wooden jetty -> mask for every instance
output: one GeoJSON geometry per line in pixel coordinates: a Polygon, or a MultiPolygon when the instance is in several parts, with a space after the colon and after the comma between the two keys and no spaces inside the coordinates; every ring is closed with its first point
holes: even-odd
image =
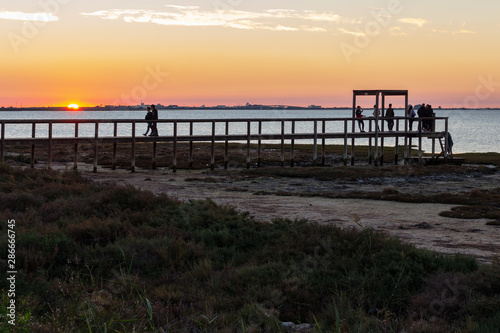
{"type": "Polygon", "coordinates": [[[383,91],[371,90],[367,91],[354,91],[353,106],[353,118],[299,119],[295,118],[227,119],[184,119],[180,120],[164,119],[155,121],[130,119],[123,120],[115,119],[83,120],[79,119],[63,120],[0,120],[0,162],[4,162],[6,148],[14,146],[31,146],[31,167],[35,167],[35,148],[40,146],[48,148],[48,167],[52,167],[53,149],[54,145],[70,145],[74,147],[74,168],[77,168],[79,144],[93,144],[93,171],[97,172],[99,153],[98,145],[107,143],[113,145],[112,168],[116,169],[117,143],[130,143],[131,169],[135,172],[136,143],[148,143],[152,145],[152,168],[157,168],[157,144],[171,144],[173,151],[172,169],[175,173],[177,166],[177,149],[179,143],[189,143],[189,162],[192,166],[193,157],[193,142],[209,142],[211,146],[210,169],[215,169],[215,143],[224,143],[224,167],[227,168],[229,157],[229,142],[246,143],[246,162],[248,169],[251,164],[251,145],[257,143],[257,166],[261,165],[261,147],[263,142],[268,141],[279,142],[281,149],[281,165],[285,166],[285,144],[290,144],[290,165],[294,166],[294,149],[296,140],[312,140],[313,148],[312,160],[314,164],[324,164],[326,140],[334,139],[343,143],[343,164],[355,164],[356,139],[369,139],[369,163],[384,164],[384,139],[395,138],[395,164],[399,161],[398,150],[401,141],[404,146],[404,162],[411,158],[412,139],[418,141],[418,159],[422,158],[422,139],[432,139],[432,157],[436,158],[436,140],[440,141],[441,153],[446,161],[448,157],[448,117],[414,118],[418,131],[409,131],[409,118],[407,114],[403,117],[388,118],[383,116],[367,117],[362,119],[368,122],[368,132],[356,132],[356,121],[354,115],[357,96],[364,95],[376,96],[376,105],[380,104],[378,96],[382,96],[382,116],[385,112],[385,96],[405,96],[405,104],[408,105],[408,91],[383,91]],[[156,122],[159,127],[167,123],[171,130],[165,134],[155,137],[137,135],[137,124],[146,127],[146,122],[156,122]],[[20,124],[31,125],[31,137],[6,137],[6,127],[20,124]],[[55,137],[53,129],[55,123],[74,127],[74,135],[70,137],[55,137]],[[423,131],[421,124],[423,120],[431,120],[433,124],[444,122],[439,127],[445,129],[441,131],[423,131]],[[80,124],[93,124],[94,136],[81,136],[79,130],[80,124]],[[211,134],[195,133],[194,126],[197,122],[211,125],[211,134]],[[239,133],[230,133],[230,126],[235,123],[246,123],[246,131],[239,133]],[[304,122],[312,123],[312,130],[301,133],[296,132],[297,124],[304,122]],[[113,132],[106,135],[99,135],[99,126],[103,124],[112,124],[113,132]],[[129,136],[118,136],[118,124],[130,126],[131,131],[129,136]],[[270,122],[281,124],[271,133],[263,133],[263,125],[270,122]],[[40,124],[48,127],[47,137],[36,137],[37,128],[40,124]],[[391,119],[395,122],[395,131],[384,131],[384,121],[391,119]],[[330,132],[326,129],[330,123],[341,123],[337,128],[343,128],[343,131],[330,132]],[[179,134],[179,126],[184,124],[189,130],[179,134]],[[318,163],[318,154],[320,148],[322,161],[318,163]],[[348,144],[351,140],[350,157],[348,153],[348,144]],[[216,131],[217,126],[223,130],[216,131]]]}

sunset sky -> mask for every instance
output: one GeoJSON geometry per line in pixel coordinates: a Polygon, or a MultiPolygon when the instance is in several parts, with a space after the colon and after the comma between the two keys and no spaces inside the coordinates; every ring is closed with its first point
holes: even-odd
{"type": "MultiPolygon", "coordinates": [[[[348,106],[352,103],[352,89],[408,89],[411,103],[425,102],[444,107],[500,107],[500,15],[500,2],[496,0],[307,0],[98,0],[19,0],[13,1],[1,0],[0,5],[1,58],[0,65],[0,106],[38,106],[78,104],[82,105],[158,103],[169,105],[266,104],[348,106]]],[[[402,99],[394,99],[394,104],[400,104],[402,99]]]]}

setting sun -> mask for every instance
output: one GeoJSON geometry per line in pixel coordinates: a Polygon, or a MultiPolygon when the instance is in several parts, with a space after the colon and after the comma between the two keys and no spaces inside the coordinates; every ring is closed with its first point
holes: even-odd
{"type": "Polygon", "coordinates": [[[79,107],[79,105],[75,104],[70,104],[69,103],[68,108],[73,109],[78,109],[79,107]]]}

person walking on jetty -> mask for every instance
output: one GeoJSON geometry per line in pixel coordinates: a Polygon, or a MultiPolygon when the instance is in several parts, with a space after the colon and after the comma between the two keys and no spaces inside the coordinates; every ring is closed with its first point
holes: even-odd
{"type": "MultiPolygon", "coordinates": [[[[145,120],[152,120],[153,115],[151,109],[152,108],[148,106],[147,109],[147,113],[145,117],[145,120]]],[[[147,136],[151,128],[151,133],[153,133],[153,124],[152,122],[148,122],[147,125],[147,131],[142,135],[147,136]]]]}
{"type": "MultiPolygon", "coordinates": [[[[389,104],[389,108],[386,111],[385,117],[390,118],[394,118],[395,116],[394,111],[392,107],[392,104],[389,104]]],[[[394,119],[389,119],[385,120],[387,121],[389,131],[393,132],[394,123],[394,119]]]]}
{"type": "Polygon", "coordinates": [[[378,122],[377,117],[380,117],[381,115],[381,113],[377,105],[374,105],[374,108],[373,115],[376,119],[375,121],[377,128],[377,129],[380,133],[380,128],[378,122]]]}
{"type": "Polygon", "coordinates": [[[355,111],[355,115],[358,121],[358,125],[360,132],[365,132],[364,129],[364,121],[362,120],[363,116],[363,114],[362,116],[363,111],[360,106],[357,106],[356,110],[355,111]]]}
{"type": "Polygon", "coordinates": [[[412,127],[413,125],[414,119],[416,116],[415,110],[414,109],[412,105],[409,105],[408,111],[407,114],[409,118],[410,116],[409,123],[409,131],[412,131],[412,127]]]}
{"type": "MultiPolygon", "coordinates": [[[[152,120],[158,120],[158,110],[157,110],[155,105],[153,104],[151,105],[152,113],[152,120]]],[[[151,132],[150,136],[158,136],[158,133],[157,124],[155,121],[153,124],[152,133],[151,132]]]]}

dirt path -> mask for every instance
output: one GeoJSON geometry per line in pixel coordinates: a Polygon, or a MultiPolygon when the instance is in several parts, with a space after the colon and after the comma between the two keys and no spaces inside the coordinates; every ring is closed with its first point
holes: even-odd
{"type": "Polygon", "coordinates": [[[381,191],[386,188],[396,187],[401,192],[421,193],[464,192],[476,188],[488,189],[500,187],[500,175],[471,175],[460,178],[449,176],[437,176],[408,180],[394,178],[357,181],[344,181],[327,182],[308,179],[274,178],[243,178],[221,172],[211,173],[204,171],[180,171],[175,174],[168,170],[140,170],[134,174],[124,170],[111,171],[104,169],[95,174],[88,169],[83,171],[84,176],[98,183],[113,182],[132,185],[138,188],[151,190],[156,193],[165,193],[182,201],[211,198],[217,204],[234,206],[241,211],[247,211],[258,220],[269,221],[275,218],[303,219],[322,224],[332,224],[342,227],[370,227],[420,247],[448,254],[460,253],[474,256],[483,262],[490,262],[493,257],[500,254],[500,227],[486,226],[487,219],[456,219],[441,217],[439,213],[450,209],[457,205],[433,204],[420,204],[358,199],[332,199],[328,198],[272,195],[255,195],[262,192],[317,193],[329,191],[381,191]]]}

